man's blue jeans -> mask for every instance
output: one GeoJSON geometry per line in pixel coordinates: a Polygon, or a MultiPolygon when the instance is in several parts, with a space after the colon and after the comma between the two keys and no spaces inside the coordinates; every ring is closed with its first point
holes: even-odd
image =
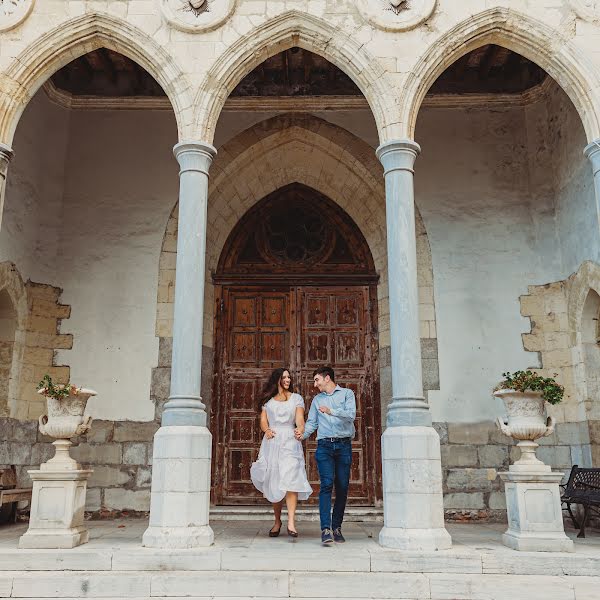
{"type": "Polygon", "coordinates": [[[351,439],[339,440],[329,439],[319,439],[315,456],[320,478],[319,504],[321,529],[337,529],[342,525],[348,492],[351,469],[352,455],[351,439]],[[335,500],[332,517],[331,509],[332,491],[335,486],[335,500]]]}

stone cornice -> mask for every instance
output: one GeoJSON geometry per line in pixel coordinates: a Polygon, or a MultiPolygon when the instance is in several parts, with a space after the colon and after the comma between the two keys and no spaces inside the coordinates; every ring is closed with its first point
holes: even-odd
{"type": "MultiPolygon", "coordinates": [[[[367,110],[369,106],[365,98],[361,96],[298,96],[294,97],[229,97],[222,109],[227,112],[307,112],[367,110]]],[[[155,97],[139,96],[125,97],[81,96],[73,95],[58,88],[49,80],[43,86],[44,91],[49,99],[60,106],[74,110],[172,110],[172,106],[167,96],[155,97]]],[[[549,76],[542,83],[520,94],[449,94],[427,95],[424,100],[423,107],[434,108],[472,108],[526,106],[543,100],[548,94],[553,82],[549,76]]]]}

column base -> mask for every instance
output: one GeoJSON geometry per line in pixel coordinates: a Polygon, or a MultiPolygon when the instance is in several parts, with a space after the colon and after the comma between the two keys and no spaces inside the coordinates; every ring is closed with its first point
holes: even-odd
{"type": "Polygon", "coordinates": [[[452,545],[452,541],[451,537],[445,528],[429,529],[413,529],[403,528],[383,527],[379,535],[379,542],[382,547],[411,551],[434,551],[450,549],[452,545]]]}
{"type": "Polygon", "coordinates": [[[161,426],[155,435],[154,440],[150,516],[149,526],[143,537],[143,545],[147,547],[171,549],[201,547],[211,546],[215,538],[209,524],[212,435],[206,427],[196,426],[161,426]]]}
{"type": "Polygon", "coordinates": [[[574,542],[564,534],[551,534],[545,535],[541,533],[533,535],[524,533],[512,532],[510,530],[502,535],[502,541],[504,545],[514,550],[529,552],[574,552],[574,542]]]}
{"type": "Polygon", "coordinates": [[[382,546],[410,551],[432,551],[450,548],[452,543],[450,536],[444,527],[444,518],[440,445],[439,436],[432,427],[421,426],[388,427],[382,437],[382,448],[384,527],[381,531],[379,541],[382,546]]]}
{"type": "Polygon", "coordinates": [[[89,542],[89,531],[84,527],[74,527],[76,528],[66,529],[28,531],[19,539],[19,549],[69,549],[89,542]]]}
{"type": "Polygon", "coordinates": [[[214,542],[214,534],[212,528],[208,525],[198,527],[148,527],[143,536],[142,545],[145,547],[169,549],[185,549],[211,546],[214,542]]]}
{"type": "Polygon", "coordinates": [[[565,535],[561,507],[559,484],[564,474],[560,472],[548,472],[538,468],[530,472],[514,471],[511,466],[511,471],[499,474],[505,485],[507,512],[509,526],[502,539],[507,547],[520,551],[551,552],[574,552],[574,542],[565,535]]]}
{"type": "Polygon", "coordinates": [[[19,541],[19,548],[61,549],[71,548],[87,542],[90,537],[84,523],[84,510],[87,485],[87,481],[92,472],[91,470],[48,470],[47,463],[38,470],[28,471],[33,483],[29,528],[19,541]]]}

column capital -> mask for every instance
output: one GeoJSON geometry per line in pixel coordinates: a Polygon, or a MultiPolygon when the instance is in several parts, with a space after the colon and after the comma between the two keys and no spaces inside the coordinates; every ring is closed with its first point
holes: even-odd
{"type": "Polygon", "coordinates": [[[595,170],[593,171],[600,170],[600,138],[593,141],[585,147],[583,152],[586,157],[590,160],[595,170]]]}
{"type": "Polygon", "coordinates": [[[5,144],[0,142],[0,172],[5,174],[9,163],[13,157],[14,154],[12,148],[5,144]]]}
{"type": "Polygon", "coordinates": [[[375,154],[382,164],[386,174],[391,171],[402,170],[413,172],[414,163],[421,150],[420,146],[415,141],[408,139],[399,139],[385,142],[378,147],[375,154]]]}
{"type": "Polygon", "coordinates": [[[211,144],[200,141],[185,141],[177,144],[173,147],[173,152],[181,168],[180,175],[185,172],[192,171],[203,173],[208,176],[208,171],[213,160],[217,154],[217,150],[211,144]]]}

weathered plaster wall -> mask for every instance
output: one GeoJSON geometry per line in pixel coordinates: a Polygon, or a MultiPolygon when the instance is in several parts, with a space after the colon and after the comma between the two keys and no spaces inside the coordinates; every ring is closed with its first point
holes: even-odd
{"type": "Polygon", "coordinates": [[[44,94],[37,94],[25,110],[18,127],[14,145],[14,157],[8,170],[7,185],[0,238],[0,261],[9,260],[16,264],[24,280],[31,279],[35,281],[52,281],[56,273],[56,259],[62,224],[62,200],[69,130],[70,112],[50,102],[44,94]]]}
{"type": "Polygon", "coordinates": [[[63,333],[74,333],[73,352],[59,352],[57,362],[71,365],[71,381],[94,388],[99,395],[90,401],[89,410],[99,418],[149,420],[154,418],[154,408],[149,399],[151,368],[157,364],[158,343],[154,332],[159,253],[166,221],[178,194],[177,164],[172,155],[172,148],[177,140],[173,113],[145,111],[73,112],[65,173],[64,206],[56,282],[65,290],[64,301],[72,305],[71,318],[63,324],[63,333]]]}
{"type": "Polygon", "coordinates": [[[532,282],[545,282],[552,274],[541,255],[535,234],[536,217],[531,208],[529,189],[529,162],[524,113],[522,109],[431,109],[423,110],[418,122],[416,138],[423,148],[415,168],[416,202],[421,212],[429,236],[434,270],[440,369],[440,391],[432,391],[429,395],[434,421],[481,421],[495,418],[502,410],[489,393],[504,371],[537,365],[537,358],[523,350],[520,333],[528,329],[528,321],[520,316],[518,298],[532,282]]]}

